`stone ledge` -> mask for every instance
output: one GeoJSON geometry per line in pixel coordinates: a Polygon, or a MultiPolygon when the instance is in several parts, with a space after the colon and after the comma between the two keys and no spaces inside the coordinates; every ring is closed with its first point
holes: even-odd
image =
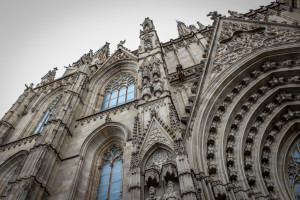
{"type": "Polygon", "coordinates": [[[82,125],[86,122],[88,123],[93,120],[93,121],[97,121],[96,120],[99,116],[101,120],[106,114],[107,116],[111,114],[111,113],[116,114],[117,111],[123,112],[122,111],[125,109],[129,110],[130,107],[133,106],[136,108],[138,103],[138,100],[134,100],[134,101],[129,102],[125,104],[120,105],[112,108],[106,109],[108,110],[101,111],[97,113],[81,118],[76,120],[76,124],[75,127],[79,126],[77,125],[82,125]]]}
{"type": "Polygon", "coordinates": [[[40,136],[40,134],[35,134],[37,135],[33,135],[23,138],[22,138],[18,140],[5,144],[1,146],[0,147],[0,153],[2,150],[2,152],[6,150],[8,150],[12,148],[16,148],[14,147],[19,146],[27,144],[27,142],[31,143],[32,141],[38,139],[36,138],[40,136]]]}

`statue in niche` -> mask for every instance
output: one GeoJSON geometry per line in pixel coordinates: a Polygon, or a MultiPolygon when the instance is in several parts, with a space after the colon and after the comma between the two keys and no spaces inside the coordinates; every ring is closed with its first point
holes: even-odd
{"type": "Polygon", "coordinates": [[[161,197],[159,196],[154,195],[156,194],[156,192],[155,187],[151,186],[149,188],[149,197],[145,199],[148,200],[161,200],[161,197]]]}
{"type": "Polygon", "coordinates": [[[154,64],[152,70],[153,77],[156,73],[156,75],[160,76],[160,70],[158,65],[156,64],[154,64]]]}
{"type": "Polygon", "coordinates": [[[179,191],[174,191],[174,185],[173,181],[168,181],[168,188],[166,193],[164,194],[163,199],[164,200],[181,200],[181,197],[179,191]]]}
{"type": "Polygon", "coordinates": [[[160,95],[163,91],[163,80],[160,78],[155,74],[153,77],[153,87],[154,95],[158,97],[160,96],[160,95]]]}
{"type": "Polygon", "coordinates": [[[152,50],[153,46],[152,48],[152,43],[150,39],[147,39],[146,41],[145,39],[144,46],[145,51],[152,50]]]}
{"type": "Polygon", "coordinates": [[[147,101],[151,96],[151,84],[148,79],[149,78],[143,78],[142,94],[142,98],[147,101]]]}
{"type": "Polygon", "coordinates": [[[178,65],[177,65],[176,69],[178,76],[178,77],[180,81],[183,81],[185,77],[182,65],[180,64],[178,65]]]}

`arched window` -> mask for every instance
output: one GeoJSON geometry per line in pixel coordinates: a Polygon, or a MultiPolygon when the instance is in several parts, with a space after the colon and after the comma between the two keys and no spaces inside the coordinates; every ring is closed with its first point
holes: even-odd
{"type": "Polygon", "coordinates": [[[127,73],[121,73],[113,79],[106,89],[105,92],[101,108],[101,111],[106,109],[109,108],[129,102],[134,100],[134,78],[131,74],[127,73]]]}
{"type": "Polygon", "coordinates": [[[116,200],[120,198],[121,187],[122,169],[122,157],[123,153],[121,147],[118,146],[114,144],[114,145],[110,146],[104,154],[102,161],[100,172],[100,175],[96,200],[116,200]]]}
{"type": "Polygon", "coordinates": [[[300,141],[298,141],[296,145],[293,149],[291,153],[291,155],[288,161],[288,170],[289,180],[290,186],[294,194],[295,199],[299,199],[300,197],[300,141]]]}
{"type": "Polygon", "coordinates": [[[59,97],[61,96],[57,97],[54,101],[50,103],[47,109],[44,113],[42,117],[34,131],[33,134],[34,135],[38,133],[42,133],[41,132],[46,124],[50,116],[50,115],[53,111],[57,103],[61,97],[59,97]]]}

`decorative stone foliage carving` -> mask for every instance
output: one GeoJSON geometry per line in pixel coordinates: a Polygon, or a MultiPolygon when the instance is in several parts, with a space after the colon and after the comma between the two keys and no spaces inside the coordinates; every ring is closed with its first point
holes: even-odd
{"type": "Polygon", "coordinates": [[[150,110],[157,109],[166,105],[166,104],[163,99],[159,99],[161,100],[154,101],[150,103],[148,103],[143,106],[143,110],[142,113],[144,112],[148,112],[150,110]]]}
{"type": "Polygon", "coordinates": [[[148,140],[146,142],[145,146],[145,150],[148,150],[151,146],[157,142],[162,143],[168,145],[170,145],[170,143],[168,139],[162,134],[158,127],[155,128],[150,132],[148,136],[148,140]]]}
{"type": "Polygon", "coordinates": [[[223,22],[222,26],[222,30],[220,34],[219,43],[217,47],[216,56],[215,60],[213,64],[213,71],[221,71],[225,69],[230,65],[234,63],[241,58],[247,54],[251,53],[253,50],[261,47],[272,46],[280,44],[285,44],[298,42],[300,39],[300,31],[283,28],[276,27],[269,27],[264,25],[260,25],[260,26],[248,23],[244,23],[232,22],[223,22]]]}

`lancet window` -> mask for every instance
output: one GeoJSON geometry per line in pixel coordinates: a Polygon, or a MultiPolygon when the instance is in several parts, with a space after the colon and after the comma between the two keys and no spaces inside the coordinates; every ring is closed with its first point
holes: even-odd
{"type": "Polygon", "coordinates": [[[129,73],[121,73],[114,78],[106,88],[101,108],[101,111],[107,109],[107,108],[111,108],[134,100],[134,92],[135,88],[134,83],[134,77],[129,73]]]}
{"type": "Polygon", "coordinates": [[[289,183],[295,198],[296,199],[300,199],[300,141],[298,141],[296,145],[293,149],[291,153],[291,155],[288,161],[288,167],[289,183]]]}
{"type": "Polygon", "coordinates": [[[54,101],[50,103],[48,107],[44,113],[41,119],[35,129],[33,133],[33,135],[38,134],[36,133],[41,133],[44,127],[48,121],[50,116],[52,113],[54,109],[61,97],[59,97],[61,96],[57,97],[54,101]]]}
{"type": "Polygon", "coordinates": [[[97,197],[96,200],[116,200],[120,198],[121,191],[122,169],[122,160],[123,152],[121,147],[114,144],[113,144],[106,150],[102,159],[102,161],[100,169],[100,175],[97,193],[97,197]]]}

